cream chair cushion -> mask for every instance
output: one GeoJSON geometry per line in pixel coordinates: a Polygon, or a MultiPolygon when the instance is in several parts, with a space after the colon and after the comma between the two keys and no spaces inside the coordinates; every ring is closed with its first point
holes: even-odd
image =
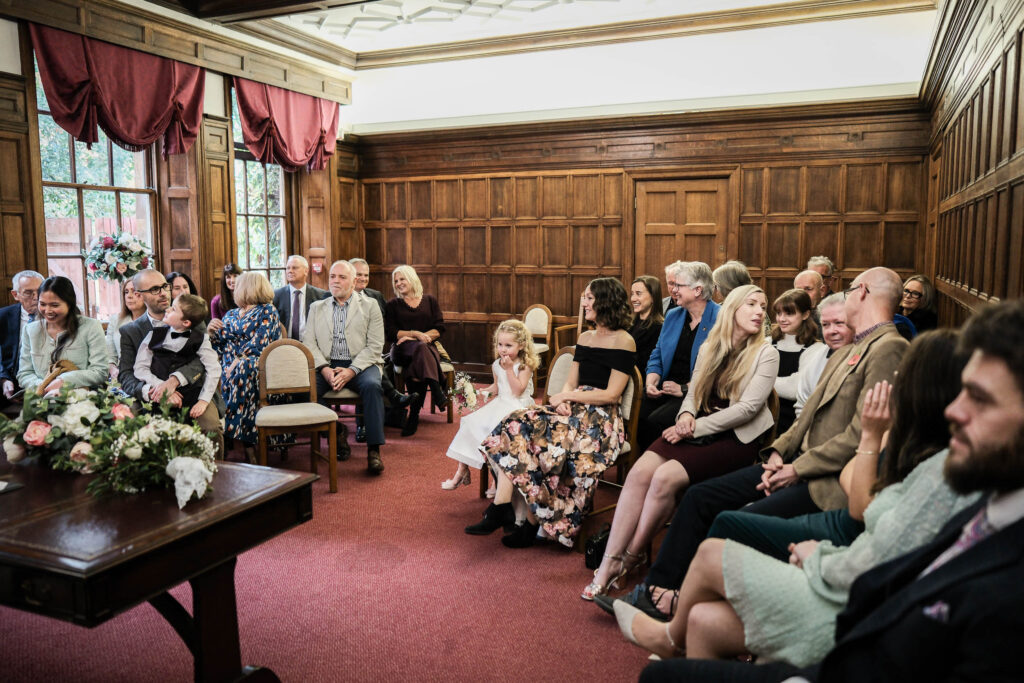
{"type": "Polygon", "coordinates": [[[282,345],[273,349],[267,357],[266,366],[266,386],[268,393],[274,393],[276,389],[291,387],[297,388],[309,386],[309,367],[307,358],[302,349],[289,345],[282,345]]]}
{"type": "Polygon", "coordinates": [[[318,424],[337,420],[337,414],[330,408],[314,403],[306,403],[264,406],[257,411],[255,418],[256,427],[280,427],[293,426],[298,427],[318,424]]]}
{"type": "Polygon", "coordinates": [[[326,400],[352,400],[359,399],[360,395],[354,390],[346,388],[343,388],[339,391],[329,391],[323,394],[322,398],[326,400]]]}

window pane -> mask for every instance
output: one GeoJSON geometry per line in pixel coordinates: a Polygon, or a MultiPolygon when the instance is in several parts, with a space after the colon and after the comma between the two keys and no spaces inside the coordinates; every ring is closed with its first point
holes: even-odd
{"type": "Polygon", "coordinates": [[[99,133],[99,140],[92,144],[92,149],[87,149],[86,144],[76,141],[75,146],[76,176],[76,183],[107,186],[111,184],[109,172],[108,139],[101,129],[99,133]]]}
{"type": "Polygon", "coordinates": [[[137,236],[151,248],[153,248],[152,221],[150,205],[150,195],[136,194],[123,192],[120,196],[121,206],[121,220],[122,230],[137,236]]]}
{"type": "Polygon", "coordinates": [[[72,257],[68,258],[48,258],[48,271],[50,276],[64,276],[71,280],[74,286],[79,309],[88,316],[88,309],[83,295],[85,291],[84,282],[85,282],[84,273],[83,259],[79,257],[72,257]]]}
{"type": "Polygon", "coordinates": [[[70,183],[71,179],[70,148],[69,149],[70,135],[58,126],[50,115],[39,115],[39,132],[42,174],[43,180],[70,183]]]}
{"type": "Polygon", "coordinates": [[[86,284],[89,294],[89,316],[106,322],[116,312],[120,312],[119,289],[121,284],[109,280],[102,279],[98,280],[87,280],[86,284]]]}
{"type": "Polygon", "coordinates": [[[269,218],[269,241],[268,245],[269,253],[269,265],[272,267],[283,267],[285,264],[286,253],[284,229],[284,219],[280,218],[269,218]]]}
{"type": "Polygon", "coordinates": [[[232,120],[233,142],[237,145],[244,145],[243,133],[242,132],[235,94],[235,89],[232,87],[231,92],[232,120]]]}
{"type": "Polygon", "coordinates": [[[236,240],[239,263],[237,264],[244,270],[249,270],[247,227],[247,222],[244,216],[240,215],[236,217],[236,240]]]}
{"type": "Polygon", "coordinates": [[[285,285],[285,276],[283,270],[271,270],[269,279],[273,288],[277,289],[285,285]]]}
{"type": "MultiPolygon", "coordinates": [[[[235,158],[234,165],[235,204],[236,213],[246,213],[245,188],[245,161],[235,158]]],[[[241,241],[239,244],[241,248],[241,241]]]]}
{"type": "Polygon", "coordinates": [[[33,59],[35,71],[36,97],[38,110],[42,110],[49,111],[49,107],[46,98],[39,73],[38,64],[35,59],[33,59]]]}
{"type": "Polygon", "coordinates": [[[76,254],[80,252],[81,248],[79,229],[77,194],[74,189],[53,188],[44,186],[44,209],[45,231],[47,242],[47,253],[52,254],[76,254]]]}
{"type": "Polygon", "coordinates": [[[248,201],[248,209],[247,213],[265,213],[264,188],[264,171],[260,164],[253,162],[246,162],[246,177],[248,201]]]}
{"type": "Polygon", "coordinates": [[[149,186],[146,180],[146,172],[145,153],[128,151],[115,144],[112,144],[114,185],[119,187],[140,188],[145,188],[149,186]]]}
{"type": "Polygon", "coordinates": [[[266,219],[262,217],[254,217],[249,217],[249,262],[251,267],[256,268],[267,268],[268,262],[266,224],[266,219]]]}
{"type": "Polygon", "coordinates": [[[276,165],[269,165],[266,167],[268,203],[267,212],[270,214],[284,215],[282,196],[283,178],[283,171],[281,167],[276,165]]]}
{"type": "Polygon", "coordinates": [[[102,234],[113,234],[118,231],[116,206],[114,193],[109,191],[103,191],[83,190],[83,213],[86,245],[90,243],[95,236],[102,234]]]}

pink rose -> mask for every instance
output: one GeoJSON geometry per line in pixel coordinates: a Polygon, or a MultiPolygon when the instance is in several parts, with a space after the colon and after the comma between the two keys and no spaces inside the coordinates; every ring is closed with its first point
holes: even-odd
{"type": "Polygon", "coordinates": [[[92,446],[88,442],[80,441],[74,445],[70,453],[69,457],[72,462],[79,463],[84,463],[88,461],[88,457],[92,450],[92,446]]]}
{"type": "Polygon", "coordinates": [[[23,436],[26,445],[39,447],[45,445],[45,439],[53,427],[49,423],[37,420],[34,420],[29,423],[23,436]]]}
{"type": "Polygon", "coordinates": [[[104,236],[102,243],[104,248],[111,248],[115,246],[115,240],[109,236],[104,236]]]}
{"type": "Polygon", "coordinates": [[[94,272],[98,270],[98,267],[96,263],[90,263],[89,266],[90,270],[94,272]]]}
{"type": "Polygon", "coordinates": [[[143,269],[148,268],[149,264],[149,258],[147,257],[143,257],[140,262],[140,265],[143,269]]]}
{"type": "Polygon", "coordinates": [[[124,263],[117,263],[116,268],[117,272],[121,274],[124,274],[127,270],[127,265],[124,263]]]}
{"type": "Polygon", "coordinates": [[[119,420],[129,418],[131,418],[133,414],[131,409],[128,405],[121,403],[116,403],[111,409],[111,413],[115,419],[119,420]]]}

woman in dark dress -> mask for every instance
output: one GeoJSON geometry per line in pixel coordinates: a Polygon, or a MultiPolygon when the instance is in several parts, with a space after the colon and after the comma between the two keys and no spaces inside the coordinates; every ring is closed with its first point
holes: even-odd
{"type": "Polygon", "coordinates": [[[441,336],[445,328],[442,313],[436,298],[423,292],[422,284],[416,272],[411,266],[401,265],[393,270],[393,286],[396,296],[387,303],[385,309],[385,341],[391,345],[390,356],[393,364],[402,369],[402,375],[409,391],[419,393],[419,398],[409,406],[409,415],[402,436],[408,436],[415,433],[427,387],[431,391],[433,403],[437,408],[442,409],[447,405],[448,397],[442,384],[441,355],[435,343],[441,336]]]}
{"type": "Polygon", "coordinates": [[[658,341],[664,319],[661,309],[661,292],[660,281],[655,277],[648,275],[640,275],[631,284],[630,301],[634,315],[629,331],[636,344],[636,367],[644,374],[650,356],[658,341]]]}
{"type": "MultiPolygon", "coordinates": [[[[505,475],[530,505],[526,521],[501,540],[504,545],[517,548],[532,545],[540,527],[545,535],[571,548],[602,472],[614,463],[626,438],[619,403],[635,364],[635,343],[627,331],[632,316],[624,286],[616,278],[598,278],[590,282],[581,299],[585,318],[597,327],[580,335],[567,381],[561,391],[551,396],[551,405],[523,409],[510,414],[481,444],[491,465],[505,475]]],[[[518,495],[512,490],[507,501],[498,498],[488,507],[481,522],[466,529],[467,533],[486,535],[513,518],[511,495],[518,495]]]]}
{"type": "Polygon", "coordinates": [[[911,321],[919,334],[937,327],[937,315],[935,311],[936,296],[934,287],[926,276],[918,274],[910,277],[904,282],[903,293],[899,312],[911,321]]]}
{"type": "Polygon", "coordinates": [[[799,385],[799,367],[801,358],[805,352],[816,344],[820,344],[818,328],[812,315],[813,305],[809,295],[803,289],[791,289],[779,296],[772,305],[776,322],[771,329],[771,340],[779,353],[780,361],[778,375],[775,385],[775,389],[779,397],[779,413],[777,422],[776,433],[782,435],[795,421],[796,392],[799,385]]]}

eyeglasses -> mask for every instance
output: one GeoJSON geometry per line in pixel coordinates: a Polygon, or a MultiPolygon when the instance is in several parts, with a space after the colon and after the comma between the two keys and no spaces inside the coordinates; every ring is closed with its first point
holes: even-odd
{"type": "Polygon", "coordinates": [[[912,291],[907,289],[903,289],[903,296],[911,298],[917,300],[921,299],[923,295],[923,292],[912,291]]]}
{"type": "Polygon", "coordinates": [[[19,292],[20,296],[30,299],[34,299],[38,297],[38,290],[20,290],[19,292]]]}
{"type": "Polygon", "coordinates": [[[677,289],[685,287],[690,287],[691,289],[694,285],[686,283],[670,283],[668,286],[670,290],[673,289],[677,289]]]}
{"type": "Polygon", "coordinates": [[[138,293],[143,294],[159,295],[162,292],[169,292],[171,289],[171,284],[167,283],[162,284],[164,285],[157,285],[147,289],[142,290],[138,290],[138,293]]]}
{"type": "Polygon", "coordinates": [[[843,291],[844,299],[848,298],[848,296],[860,288],[864,289],[865,294],[870,294],[870,291],[866,284],[862,283],[858,283],[848,288],[843,291]]]}

